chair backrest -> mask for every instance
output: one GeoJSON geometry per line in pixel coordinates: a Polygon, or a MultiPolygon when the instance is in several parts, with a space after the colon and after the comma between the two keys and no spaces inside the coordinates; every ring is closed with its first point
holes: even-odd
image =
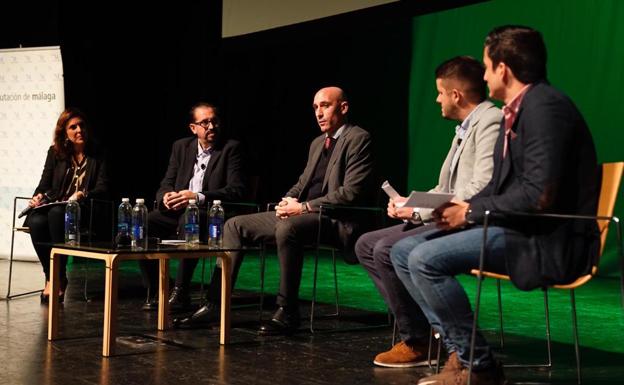
{"type": "MultiPolygon", "coordinates": [[[[615,162],[611,163],[602,163],[602,180],[597,215],[600,216],[612,216],[624,168],[624,162],[615,162]]],[[[609,221],[605,220],[598,220],[598,225],[601,235],[601,243],[600,254],[601,256],[605,246],[607,237],[609,221]]]]}

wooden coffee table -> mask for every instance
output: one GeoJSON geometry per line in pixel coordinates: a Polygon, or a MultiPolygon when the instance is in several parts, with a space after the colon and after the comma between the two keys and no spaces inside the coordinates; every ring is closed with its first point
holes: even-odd
{"type": "Polygon", "coordinates": [[[241,249],[215,249],[203,244],[193,248],[189,248],[184,245],[151,245],[142,250],[127,248],[118,248],[110,243],[91,243],[78,245],[55,244],[51,250],[50,263],[50,282],[51,290],[49,301],[48,340],[52,341],[59,338],[58,334],[59,310],[59,299],[58,294],[60,289],[59,272],[60,255],[67,255],[104,261],[106,270],[105,285],[103,338],[102,355],[108,357],[114,354],[117,330],[118,269],[120,262],[128,260],[159,260],[159,286],[158,331],[166,330],[169,325],[168,299],[169,295],[169,260],[176,259],[210,257],[220,257],[222,262],[222,274],[220,324],[220,344],[228,344],[230,332],[231,264],[229,252],[241,249]]]}

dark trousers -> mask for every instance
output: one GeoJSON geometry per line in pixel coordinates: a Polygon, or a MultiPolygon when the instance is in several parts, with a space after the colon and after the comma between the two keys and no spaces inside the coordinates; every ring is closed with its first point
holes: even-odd
{"type": "MultiPolygon", "coordinates": [[[[50,254],[53,243],[64,243],[64,223],[65,205],[58,205],[45,208],[41,208],[31,212],[26,219],[25,225],[29,227],[30,231],[31,240],[41,264],[47,281],[50,281],[50,254]]],[[[67,256],[62,256],[60,267],[60,278],[66,279],[66,274],[67,256]]]]}
{"type": "MultiPolygon", "coordinates": [[[[185,210],[167,211],[154,210],[148,214],[148,236],[163,239],[184,239],[184,226],[185,222],[184,215],[185,210]]],[[[144,286],[150,290],[150,295],[155,295],[158,287],[158,279],[159,265],[157,260],[140,260],[139,264],[141,271],[144,286]]],[[[188,289],[195,269],[198,263],[198,259],[182,259],[179,264],[175,285],[183,288],[188,289]]],[[[200,209],[200,241],[207,241],[207,217],[205,209],[200,209]]]]}
{"type": "Polygon", "coordinates": [[[428,338],[429,328],[429,322],[418,305],[413,299],[396,273],[390,258],[390,250],[395,243],[404,238],[432,229],[431,226],[410,227],[410,225],[402,224],[363,234],[356,243],[355,251],[359,261],[366,270],[396,319],[399,333],[402,341],[416,343],[428,338]]]}
{"type": "MultiPolygon", "coordinates": [[[[280,219],[275,216],[275,212],[264,212],[233,217],[226,222],[224,232],[224,247],[239,248],[246,245],[257,244],[261,242],[276,243],[280,267],[280,282],[277,300],[278,305],[290,307],[298,306],[298,299],[303,263],[304,246],[316,244],[319,225],[319,216],[315,213],[303,214],[284,219],[280,219]]],[[[323,217],[322,231],[321,238],[322,242],[332,243],[336,242],[337,228],[328,217],[323,217]]],[[[244,256],[244,252],[231,252],[230,256],[232,260],[232,280],[234,284],[244,256]]],[[[209,292],[209,298],[218,298],[220,285],[209,292]]]]}

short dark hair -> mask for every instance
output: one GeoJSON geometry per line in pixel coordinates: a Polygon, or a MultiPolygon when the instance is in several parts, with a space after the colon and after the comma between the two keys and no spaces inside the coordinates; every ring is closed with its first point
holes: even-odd
{"type": "Polygon", "coordinates": [[[489,57],[492,61],[492,65],[496,66],[501,62],[505,63],[511,70],[516,78],[523,83],[527,84],[546,79],[547,73],[546,67],[547,55],[545,44],[541,33],[529,27],[513,25],[505,25],[493,29],[486,38],[485,45],[489,57]]]}
{"type": "Polygon", "coordinates": [[[484,67],[479,61],[469,56],[457,56],[445,61],[438,66],[435,71],[436,79],[455,79],[465,84],[464,92],[470,98],[480,102],[486,99],[486,83],[483,78],[484,76],[484,67]]]}
{"type": "Polygon", "coordinates": [[[195,116],[194,115],[196,109],[201,108],[211,108],[213,111],[218,122],[219,120],[219,113],[218,108],[214,105],[210,103],[201,101],[193,105],[189,111],[189,123],[194,123],[195,116]]]}

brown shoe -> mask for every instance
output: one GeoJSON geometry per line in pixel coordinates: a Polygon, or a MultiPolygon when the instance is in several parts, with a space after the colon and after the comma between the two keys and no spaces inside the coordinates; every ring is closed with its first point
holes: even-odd
{"type": "MultiPolygon", "coordinates": [[[[430,364],[426,354],[427,348],[426,346],[416,346],[412,347],[407,345],[406,343],[402,341],[394,345],[390,350],[377,355],[374,360],[374,364],[382,367],[403,368],[411,367],[426,366],[430,364]]],[[[431,360],[432,365],[436,364],[436,360],[431,360]]]]}
{"type": "Polygon", "coordinates": [[[440,374],[445,372],[448,371],[454,371],[461,370],[463,367],[460,362],[458,358],[458,356],[456,352],[452,352],[449,356],[447,360],[444,364],[443,368],[440,374]]]}
{"type": "MultiPolygon", "coordinates": [[[[459,361],[456,353],[452,353],[446,363],[443,369],[439,374],[426,377],[419,380],[418,385],[465,385],[468,381],[468,368],[463,367],[459,361]]],[[[498,364],[491,368],[477,372],[473,371],[471,375],[471,385],[505,385],[506,381],[501,366],[498,364]]]]}

